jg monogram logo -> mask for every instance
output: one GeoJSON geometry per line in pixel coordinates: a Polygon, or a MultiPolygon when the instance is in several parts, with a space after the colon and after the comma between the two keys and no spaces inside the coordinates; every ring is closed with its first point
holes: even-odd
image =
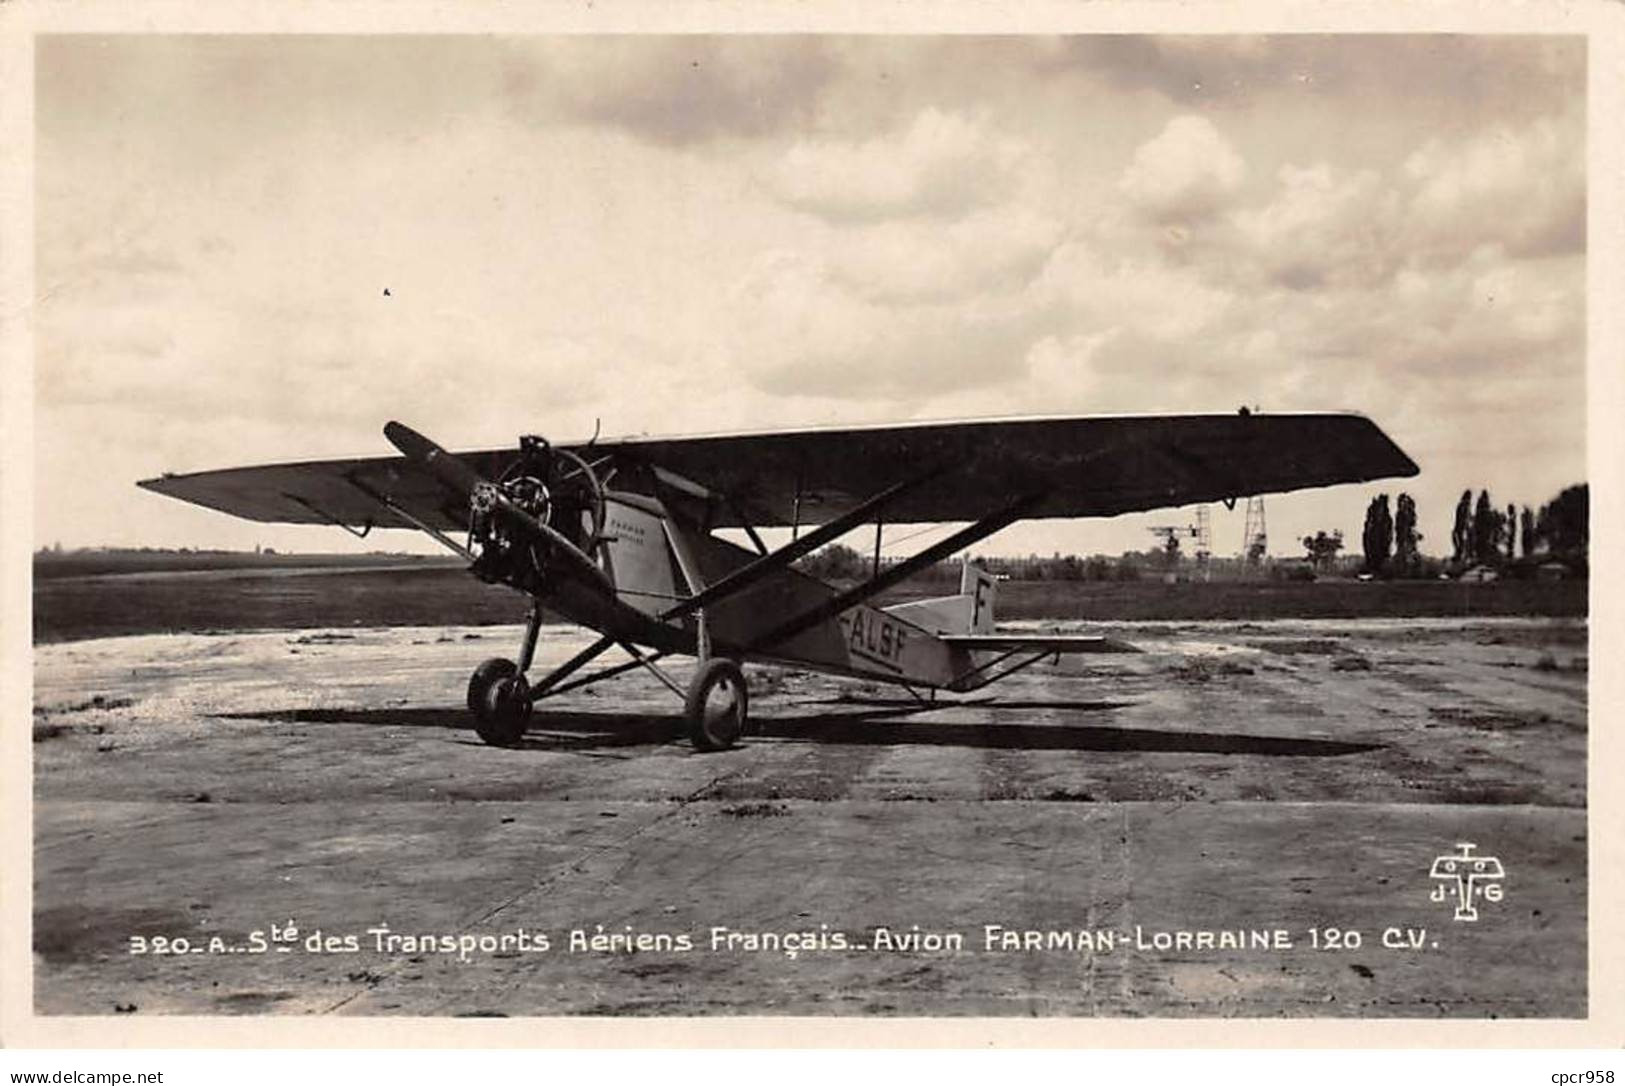
{"type": "Polygon", "coordinates": [[[1480,898],[1487,902],[1499,902],[1503,896],[1502,882],[1505,878],[1503,865],[1497,857],[1472,854],[1477,845],[1471,843],[1456,843],[1457,853],[1438,856],[1433,861],[1430,877],[1438,882],[1430,896],[1433,902],[1446,902],[1453,893],[1456,901],[1454,921],[1476,921],[1478,917],[1475,899],[1480,898]]]}

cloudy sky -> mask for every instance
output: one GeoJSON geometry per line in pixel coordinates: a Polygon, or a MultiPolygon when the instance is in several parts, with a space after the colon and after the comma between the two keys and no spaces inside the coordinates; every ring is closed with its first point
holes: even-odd
{"type": "MultiPolygon", "coordinates": [[[[1447,549],[1454,499],[1469,486],[1530,506],[1585,478],[1585,45],[1578,37],[934,37],[232,38],[44,37],[36,52],[36,542],[344,549],[355,544],[335,529],[266,529],[135,490],[137,477],[278,459],[389,453],[379,427],[397,417],[458,448],[509,444],[519,432],[613,435],[1040,413],[1355,410],[1371,415],[1424,469],[1414,481],[1427,551],[1447,549]]],[[[981,548],[995,552],[1120,550],[1155,545],[1144,527],[1185,513],[1017,526],[981,548]]],[[[1339,526],[1356,546],[1365,502],[1390,483],[1271,499],[1272,551],[1290,554],[1305,531],[1339,526]]],[[[1216,552],[1240,550],[1242,514],[1215,509],[1216,552]]]]}

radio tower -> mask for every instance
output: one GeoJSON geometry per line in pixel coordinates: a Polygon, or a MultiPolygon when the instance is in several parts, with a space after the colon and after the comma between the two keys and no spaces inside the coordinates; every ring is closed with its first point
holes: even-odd
{"type": "Polygon", "coordinates": [[[1204,581],[1210,580],[1211,537],[1209,508],[1205,505],[1197,507],[1197,523],[1193,525],[1162,525],[1150,527],[1149,531],[1165,541],[1165,553],[1170,571],[1176,569],[1178,562],[1180,537],[1190,537],[1195,543],[1194,557],[1199,578],[1204,581]]]}
{"type": "Polygon", "coordinates": [[[1195,555],[1200,578],[1204,581],[1210,580],[1209,560],[1212,552],[1211,544],[1210,511],[1206,505],[1197,506],[1197,522],[1195,531],[1196,547],[1195,555]]]}
{"type": "Polygon", "coordinates": [[[1264,499],[1260,494],[1248,498],[1245,514],[1244,541],[1243,556],[1248,567],[1256,567],[1261,564],[1267,552],[1267,533],[1266,529],[1264,499]]]}

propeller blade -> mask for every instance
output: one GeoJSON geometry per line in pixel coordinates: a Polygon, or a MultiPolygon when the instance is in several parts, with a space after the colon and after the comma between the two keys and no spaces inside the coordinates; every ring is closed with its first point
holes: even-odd
{"type": "Polygon", "coordinates": [[[428,438],[409,427],[396,421],[389,421],[384,428],[384,435],[403,455],[425,467],[446,485],[467,499],[478,485],[486,480],[466,463],[428,438]]]}
{"type": "Polygon", "coordinates": [[[404,456],[426,468],[445,484],[468,500],[482,485],[496,507],[533,540],[546,544],[582,577],[610,593],[614,591],[613,585],[600,567],[555,529],[519,507],[495,484],[491,484],[469,465],[428,438],[409,427],[396,421],[389,421],[384,428],[384,435],[404,456]]]}
{"type": "Polygon", "coordinates": [[[602,569],[578,548],[555,529],[541,522],[504,498],[498,498],[503,508],[509,515],[532,539],[549,544],[554,555],[561,558],[575,570],[578,576],[613,594],[614,586],[602,569]]]}

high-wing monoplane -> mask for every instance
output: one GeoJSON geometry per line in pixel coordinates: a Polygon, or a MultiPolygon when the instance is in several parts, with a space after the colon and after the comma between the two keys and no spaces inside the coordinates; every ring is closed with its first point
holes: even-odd
{"type": "Polygon", "coordinates": [[[915,694],[977,690],[1041,660],[1067,653],[1132,650],[1110,637],[1001,634],[993,625],[993,579],[967,562],[958,595],[882,607],[871,601],[909,576],[1021,519],[1095,517],[1418,473],[1416,465],[1368,419],[1353,414],[1273,415],[1044,418],[791,431],[684,438],[640,438],[553,445],[537,436],[521,437],[517,449],[451,453],[398,421],[383,429],[400,456],[268,465],[144,479],[143,488],[259,522],[335,524],[363,536],[376,526],[420,529],[469,561],[473,575],[525,593],[531,605],[517,660],[488,659],[472,674],[467,699],[480,738],[497,746],[518,744],[538,700],[640,668],[647,669],[683,700],[692,744],[703,751],[731,747],[748,728],[748,693],[741,666],[749,661],[788,665],[901,685],[915,694]],[[799,557],[869,523],[877,541],[871,576],[851,586],[828,585],[794,567],[799,557]],[[545,608],[599,633],[591,645],[541,678],[529,674],[545,608]],[[887,525],[964,522],[962,527],[903,561],[881,565],[878,550],[887,525]],[[699,664],[685,686],[660,665],[664,657],[695,656],[699,664]],[[615,646],[629,659],[587,674],[576,673],[615,646]],[[763,528],[789,528],[791,541],[771,549],[760,536],[763,528]],[[741,531],[749,548],[717,534],[726,528],[741,531]]]}

